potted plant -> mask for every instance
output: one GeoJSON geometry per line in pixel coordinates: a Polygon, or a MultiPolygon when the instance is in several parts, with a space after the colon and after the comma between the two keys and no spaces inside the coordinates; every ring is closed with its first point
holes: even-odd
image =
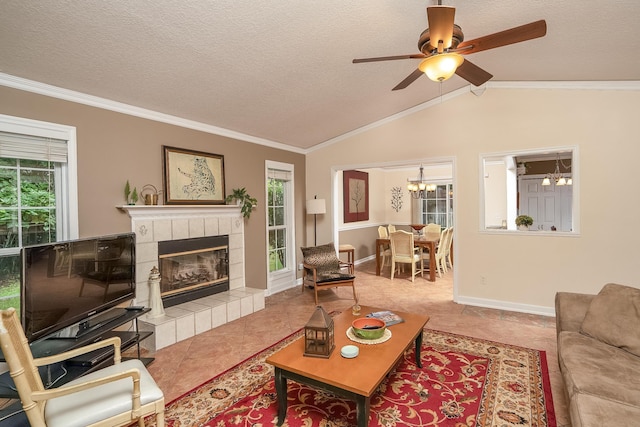
{"type": "Polygon", "coordinates": [[[241,211],[244,217],[248,219],[250,216],[252,210],[257,204],[257,199],[252,197],[247,193],[245,187],[233,189],[231,194],[228,195],[225,199],[227,203],[233,203],[234,201],[241,206],[241,211]]]}
{"type": "Polygon", "coordinates": [[[138,195],[137,188],[134,187],[132,192],[131,187],[129,182],[127,179],[124,189],[125,200],[128,205],[134,205],[137,203],[138,199],[138,195]]]}
{"type": "Polygon", "coordinates": [[[534,220],[533,219],[533,218],[527,215],[520,215],[516,217],[515,222],[519,229],[522,230],[528,230],[531,225],[533,225],[534,220]]]}

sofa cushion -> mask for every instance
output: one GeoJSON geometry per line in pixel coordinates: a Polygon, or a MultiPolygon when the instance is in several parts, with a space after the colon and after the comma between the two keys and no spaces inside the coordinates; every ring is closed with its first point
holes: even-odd
{"type": "Polygon", "coordinates": [[[619,347],[640,357],[640,335],[637,330],[640,319],[640,289],[611,283],[604,286],[598,295],[591,302],[581,326],[581,332],[608,344],[619,347]]]}
{"type": "Polygon", "coordinates": [[[572,427],[592,427],[615,426],[633,426],[637,424],[640,419],[640,407],[615,402],[605,398],[592,396],[587,394],[581,394],[571,399],[569,407],[572,427]]]}
{"type": "Polygon", "coordinates": [[[567,393],[572,401],[577,394],[587,394],[604,398],[627,405],[640,406],[640,381],[638,381],[638,372],[640,372],[640,358],[628,352],[577,332],[565,331],[558,335],[558,358],[567,393]]]}
{"type": "Polygon", "coordinates": [[[354,280],[355,276],[349,274],[339,273],[324,273],[322,274],[318,274],[316,283],[320,284],[332,282],[336,282],[350,280],[354,280]]]}

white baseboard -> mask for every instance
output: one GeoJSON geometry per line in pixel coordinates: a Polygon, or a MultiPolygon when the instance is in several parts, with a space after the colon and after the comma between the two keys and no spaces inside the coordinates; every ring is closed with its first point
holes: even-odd
{"type": "Polygon", "coordinates": [[[282,285],[268,289],[265,292],[265,296],[270,296],[284,291],[293,288],[297,287],[302,285],[302,279],[300,278],[295,281],[291,283],[282,285]]]}
{"type": "Polygon", "coordinates": [[[554,317],[555,315],[555,307],[548,307],[531,305],[508,302],[504,301],[462,296],[458,296],[455,300],[456,303],[487,308],[505,310],[540,315],[554,317]]]}

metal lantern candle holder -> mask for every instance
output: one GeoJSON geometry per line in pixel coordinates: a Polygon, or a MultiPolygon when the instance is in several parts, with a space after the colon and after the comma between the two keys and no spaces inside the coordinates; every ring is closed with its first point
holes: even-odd
{"type": "Polygon", "coordinates": [[[304,329],[305,333],[305,338],[304,356],[325,358],[329,358],[335,347],[334,326],[333,320],[321,306],[317,306],[313,314],[304,329]]]}

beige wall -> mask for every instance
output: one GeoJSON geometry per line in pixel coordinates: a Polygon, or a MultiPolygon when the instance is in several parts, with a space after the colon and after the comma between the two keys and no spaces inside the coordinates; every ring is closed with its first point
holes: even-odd
{"type": "Polygon", "coordinates": [[[162,188],[162,144],[224,155],[226,192],[238,187],[246,187],[249,194],[257,198],[259,206],[245,223],[245,257],[250,268],[246,268],[246,284],[256,288],[266,288],[265,177],[265,159],[295,164],[296,247],[303,245],[305,186],[305,164],[303,155],[127,115],[0,86],[0,114],[9,115],[77,127],[79,220],[80,237],[117,233],[130,230],[130,218],[115,207],[124,204],[123,188],[127,179],[140,190],[142,186],[149,183],[162,188]]]}
{"type": "Polygon", "coordinates": [[[485,167],[484,185],[485,209],[485,227],[500,227],[503,220],[507,221],[507,176],[505,162],[489,162],[485,167]]]}
{"type": "MultiPolygon", "coordinates": [[[[455,253],[456,265],[454,280],[459,301],[524,310],[553,313],[553,297],[558,290],[596,293],[604,283],[615,282],[639,286],[635,262],[640,254],[637,233],[631,231],[640,207],[634,169],[640,154],[640,146],[637,142],[637,112],[640,105],[640,91],[502,89],[490,88],[480,97],[467,93],[307,154],[307,192],[328,194],[331,187],[330,169],[337,161],[346,165],[371,164],[416,158],[416,153],[427,153],[435,158],[452,156],[455,160],[454,175],[456,227],[455,253]],[[580,171],[579,196],[581,233],[576,236],[548,236],[512,233],[494,234],[480,231],[479,156],[484,153],[568,145],[577,145],[580,171]]],[[[330,236],[333,224],[328,219],[318,226],[319,235],[330,236]]],[[[328,212],[333,208],[328,198],[328,212]]]]}

